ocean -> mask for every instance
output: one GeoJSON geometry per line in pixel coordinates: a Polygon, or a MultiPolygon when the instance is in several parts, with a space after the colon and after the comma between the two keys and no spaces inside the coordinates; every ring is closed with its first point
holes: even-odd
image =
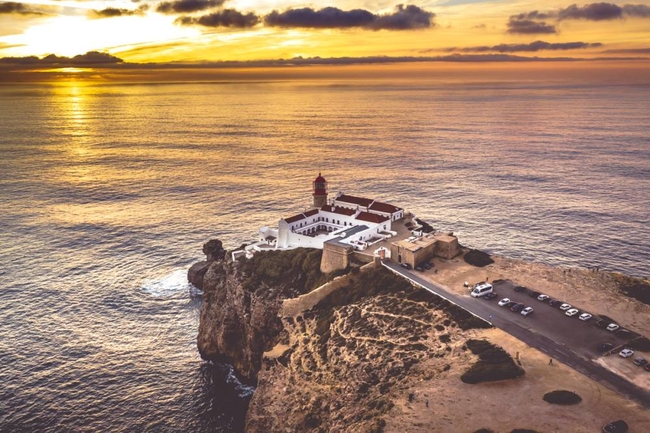
{"type": "Polygon", "coordinates": [[[638,85],[603,85],[547,84],[537,81],[473,83],[320,81],[93,85],[72,81],[56,85],[0,85],[0,431],[93,431],[235,432],[243,430],[244,407],[253,389],[238,382],[228,366],[202,362],[195,345],[202,294],[186,282],[186,269],[201,256],[202,243],[216,237],[231,249],[256,236],[258,228],[305,209],[311,202],[311,181],[322,171],[331,190],[380,199],[403,207],[442,230],[453,231],[464,245],[510,257],[572,267],[598,266],[602,269],[647,277],[650,263],[650,87],[638,85]]]}

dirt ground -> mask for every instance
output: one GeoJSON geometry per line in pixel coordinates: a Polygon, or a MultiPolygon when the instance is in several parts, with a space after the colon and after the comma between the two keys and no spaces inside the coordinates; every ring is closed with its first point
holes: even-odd
{"type": "MultiPolygon", "coordinates": [[[[414,375],[412,386],[396,399],[395,406],[387,416],[386,432],[404,433],[425,432],[473,432],[481,428],[487,428],[497,432],[509,432],[517,427],[543,432],[598,432],[606,423],[619,419],[627,420],[632,433],[650,432],[650,412],[563,364],[548,365],[549,357],[497,329],[483,331],[470,331],[470,338],[485,338],[501,346],[514,357],[518,354],[526,374],[522,378],[488,384],[469,385],[462,382],[459,376],[476,360],[473,356],[459,352],[450,370],[434,377],[426,373],[426,363],[420,375],[414,375]],[[582,397],[582,402],[574,406],[560,406],[547,403],[542,398],[544,394],[554,390],[572,390],[582,397]],[[408,401],[408,392],[414,392],[417,398],[412,402],[408,401]]],[[[506,279],[565,301],[597,314],[605,314],[626,327],[650,337],[650,307],[618,293],[613,277],[606,273],[580,269],[554,268],[543,264],[493,257],[495,263],[483,268],[477,268],[466,263],[460,258],[445,260],[435,259],[435,268],[425,273],[426,277],[443,284],[461,293],[467,293],[464,282],[474,283],[483,280],[506,279]]],[[[609,356],[598,361],[604,366],[645,387],[650,385],[650,373],[617,356],[609,356]]],[[[638,353],[649,359],[650,354],[638,353]]]]}

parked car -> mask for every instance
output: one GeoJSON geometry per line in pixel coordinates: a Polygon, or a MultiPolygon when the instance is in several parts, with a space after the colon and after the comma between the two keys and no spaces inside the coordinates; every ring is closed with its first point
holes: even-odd
{"type": "Polygon", "coordinates": [[[405,269],[410,270],[411,268],[410,264],[406,263],[402,263],[401,266],[402,267],[405,269]]]}
{"type": "Polygon", "coordinates": [[[620,327],[620,326],[614,323],[610,323],[606,328],[608,331],[613,332],[619,329],[620,327]]]}
{"type": "Polygon", "coordinates": [[[486,294],[483,299],[490,300],[498,296],[497,293],[493,292],[486,294]]]}
{"type": "Polygon", "coordinates": [[[525,292],[527,291],[526,287],[522,286],[517,286],[513,289],[517,292],[525,292]]]}
{"type": "Polygon", "coordinates": [[[509,298],[504,298],[498,302],[498,305],[502,307],[505,306],[511,302],[509,298]]]}
{"type": "Polygon", "coordinates": [[[528,293],[529,296],[533,298],[536,298],[541,295],[541,293],[536,291],[532,291],[528,293]]]}
{"type": "Polygon", "coordinates": [[[608,424],[607,425],[603,427],[603,432],[606,433],[626,433],[628,430],[628,426],[626,422],[622,420],[618,420],[608,424]]]}
{"type": "Polygon", "coordinates": [[[582,313],[579,317],[580,320],[582,321],[586,321],[590,320],[593,316],[591,314],[587,313],[582,313]]]}
{"type": "Polygon", "coordinates": [[[598,348],[599,351],[602,352],[606,352],[612,350],[614,347],[614,345],[610,343],[604,342],[603,343],[599,343],[598,348]]]}
{"type": "Polygon", "coordinates": [[[563,311],[566,311],[572,308],[572,306],[571,305],[567,303],[563,303],[559,308],[563,311]]]}
{"type": "Polygon", "coordinates": [[[421,265],[425,268],[425,269],[430,270],[432,267],[430,263],[426,262],[421,265]]]}
{"type": "Polygon", "coordinates": [[[633,363],[638,366],[642,366],[642,367],[648,364],[648,362],[645,358],[641,357],[638,357],[633,360],[633,363]]]}
{"type": "Polygon", "coordinates": [[[493,287],[491,284],[487,283],[482,283],[482,284],[475,286],[473,290],[471,291],[470,295],[475,298],[484,296],[488,294],[493,292],[493,287]]]}
{"type": "Polygon", "coordinates": [[[572,317],[578,314],[579,312],[579,310],[578,310],[574,308],[567,310],[565,313],[566,316],[572,317]]]}
{"type": "Polygon", "coordinates": [[[533,313],[533,311],[534,311],[532,307],[527,307],[523,309],[520,314],[523,316],[527,316],[533,313]]]}
{"type": "Polygon", "coordinates": [[[537,298],[538,301],[546,301],[550,299],[550,297],[549,296],[544,294],[540,294],[537,298]]]}
{"type": "Polygon", "coordinates": [[[554,299],[550,299],[548,302],[550,306],[555,307],[557,308],[563,304],[563,302],[559,300],[554,299]]]}
{"type": "Polygon", "coordinates": [[[523,310],[524,308],[524,304],[522,303],[516,303],[509,309],[513,312],[519,312],[523,310]]]}
{"type": "Polygon", "coordinates": [[[425,270],[420,266],[416,266],[415,269],[417,271],[422,272],[425,270]]]}
{"type": "Polygon", "coordinates": [[[626,349],[622,349],[619,353],[619,356],[626,358],[631,357],[634,353],[635,352],[630,349],[624,348],[626,349]]]}

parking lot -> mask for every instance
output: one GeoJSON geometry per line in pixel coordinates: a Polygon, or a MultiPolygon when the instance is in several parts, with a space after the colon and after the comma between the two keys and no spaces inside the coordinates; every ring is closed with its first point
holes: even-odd
{"type": "Polygon", "coordinates": [[[493,321],[498,325],[497,320],[505,320],[517,322],[521,326],[550,338],[557,343],[565,346],[575,353],[587,359],[595,359],[602,355],[598,350],[598,344],[606,342],[612,344],[616,347],[625,345],[635,335],[618,336],[613,332],[595,326],[599,319],[596,314],[581,309],[579,305],[571,305],[581,312],[573,317],[566,316],[565,312],[556,307],[549,305],[548,301],[538,301],[536,296],[532,298],[529,294],[533,291],[527,288],[520,291],[515,290],[516,285],[509,281],[499,281],[492,284],[497,296],[490,300],[475,298],[476,302],[482,302],[489,305],[493,310],[493,321]],[[532,307],[535,311],[530,315],[525,317],[518,313],[513,312],[507,307],[498,307],[498,302],[503,298],[532,307]],[[583,321],[578,318],[582,312],[587,312],[595,316],[587,321],[583,321]]]}

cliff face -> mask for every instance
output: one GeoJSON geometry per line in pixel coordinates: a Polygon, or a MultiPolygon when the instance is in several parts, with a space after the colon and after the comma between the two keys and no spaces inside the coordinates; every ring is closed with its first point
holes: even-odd
{"type": "Polygon", "coordinates": [[[283,325],[278,315],[283,299],[293,297],[309,291],[326,280],[327,276],[320,273],[319,268],[321,251],[298,249],[290,251],[259,253],[252,259],[239,262],[232,262],[223,258],[210,261],[202,281],[204,292],[197,343],[202,358],[231,364],[239,376],[249,383],[257,383],[257,374],[261,367],[263,352],[271,349],[279,340],[283,325]]]}
{"type": "Polygon", "coordinates": [[[255,383],[261,365],[262,353],[271,347],[283,327],[277,315],[281,304],[281,297],[261,297],[247,291],[243,285],[244,278],[232,262],[218,261],[210,266],[204,278],[204,294],[197,341],[199,352],[203,358],[229,363],[246,382],[255,383]]]}

